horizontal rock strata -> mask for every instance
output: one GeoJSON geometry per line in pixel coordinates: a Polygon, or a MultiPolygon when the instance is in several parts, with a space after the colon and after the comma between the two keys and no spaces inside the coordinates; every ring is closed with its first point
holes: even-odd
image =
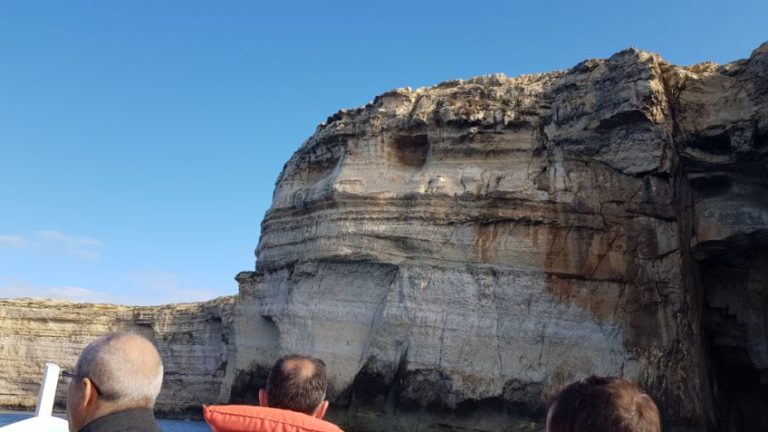
{"type": "MultiPolygon", "coordinates": [[[[132,331],[143,335],[155,343],[163,359],[165,375],[163,386],[156,407],[159,412],[167,416],[199,415],[201,404],[223,402],[229,398],[220,399],[220,391],[228,362],[232,355],[232,313],[235,297],[224,297],[209,302],[192,304],[178,304],[154,307],[136,307],[33,300],[0,300],[0,370],[5,371],[0,377],[0,408],[34,409],[45,362],[55,362],[64,369],[72,369],[81,351],[88,343],[105,334],[118,331],[132,331]]],[[[63,378],[57,390],[57,405],[63,407],[66,396],[66,384],[63,378]]]]}
{"type": "Polygon", "coordinates": [[[273,203],[263,222],[255,272],[241,272],[236,332],[237,358],[230,371],[233,399],[250,400],[277,355],[297,351],[314,353],[330,363],[331,393],[341,418],[351,430],[388,430],[393,423],[409,430],[439,430],[442,424],[474,431],[527,426],[543,420],[542,396],[566,382],[592,373],[624,376],[641,383],[660,403],[668,430],[739,430],[738,421],[768,425],[767,418],[744,404],[766,401],[766,231],[768,224],[768,44],[745,60],[722,66],[706,64],[681,69],[650,53],[629,49],[604,60],[588,60],[567,71],[511,78],[500,75],[446,82],[430,88],[393,90],[358,109],[340,111],[320,126],[287,163],[277,183],[273,203]],[[741,382],[750,382],[750,397],[736,397],[727,382],[739,370],[741,382]]]}

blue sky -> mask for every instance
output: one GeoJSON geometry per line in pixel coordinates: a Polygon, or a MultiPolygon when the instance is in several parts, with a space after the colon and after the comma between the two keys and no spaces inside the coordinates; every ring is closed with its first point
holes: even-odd
{"type": "Polygon", "coordinates": [[[502,72],[510,76],[568,68],[587,58],[606,57],[630,45],[656,52],[675,64],[742,59],[768,37],[768,1],[529,2],[489,1],[286,2],[268,6],[255,1],[0,1],[0,297],[30,296],[132,304],[152,304],[201,300],[236,293],[235,273],[253,268],[261,221],[270,204],[274,183],[285,161],[325,118],[340,109],[358,106],[394,87],[433,85],[443,80],[502,72]]]}

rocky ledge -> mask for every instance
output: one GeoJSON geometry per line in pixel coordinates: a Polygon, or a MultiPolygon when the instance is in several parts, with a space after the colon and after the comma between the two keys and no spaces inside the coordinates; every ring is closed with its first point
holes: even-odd
{"type": "Polygon", "coordinates": [[[311,352],[329,361],[335,413],[352,430],[438,430],[447,425],[459,430],[486,431],[537,428],[543,416],[542,395],[567,382],[593,373],[626,376],[646,387],[661,405],[666,430],[741,430],[746,426],[767,428],[768,377],[768,43],[744,60],[725,65],[673,66],[652,53],[629,49],[603,60],[586,60],[567,71],[510,78],[498,75],[442,83],[430,88],[392,90],[359,109],[339,111],[322,124],[285,165],[263,224],[255,271],[241,273],[235,328],[236,361],[229,365],[234,400],[248,400],[276,356],[293,351],[311,352]]]}

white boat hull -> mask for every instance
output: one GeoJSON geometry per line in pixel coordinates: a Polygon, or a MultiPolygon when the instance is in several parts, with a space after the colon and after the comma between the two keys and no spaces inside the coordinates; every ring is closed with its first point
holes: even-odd
{"type": "Polygon", "coordinates": [[[5,432],[68,432],[68,424],[66,420],[55,417],[33,417],[6,426],[0,427],[0,431],[5,432]]]}

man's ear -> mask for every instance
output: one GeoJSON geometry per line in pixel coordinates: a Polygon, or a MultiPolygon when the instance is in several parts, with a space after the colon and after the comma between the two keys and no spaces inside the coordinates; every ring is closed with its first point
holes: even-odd
{"type": "Polygon", "coordinates": [[[319,419],[321,419],[325,416],[329,403],[327,400],[324,400],[318,407],[313,415],[315,417],[319,419]]]}
{"type": "Polygon", "coordinates": [[[80,381],[82,396],[80,403],[82,410],[92,410],[96,406],[98,399],[98,393],[90,378],[85,377],[80,381]]]}
{"type": "Polygon", "coordinates": [[[268,395],[265,389],[260,389],[258,394],[259,398],[259,405],[263,407],[268,407],[268,395]]]}

